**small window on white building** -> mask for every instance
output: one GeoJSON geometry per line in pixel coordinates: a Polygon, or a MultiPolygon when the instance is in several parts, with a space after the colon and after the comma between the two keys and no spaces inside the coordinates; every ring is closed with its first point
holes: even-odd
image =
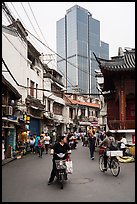
{"type": "Polygon", "coordinates": [[[50,100],[48,100],[48,108],[47,106],[49,113],[50,111],[50,100]]]}
{"type": "MultiPolygon", "coordinates": [[[[27,78],[27,87],[29,87],[29,78],[27,78]]],[[[27,88],[27,95],[29,95],[29,88],[27,88]]]]}
{"type": "Polygon", "coordinates": [[[38,84],[36,84],[36,98],[38,98],[38,84]]]}
{"type": "Polygon", "coordinates": [[[34,97],[34,83],[31,79],[30,84],[30,96],[34,97]]]}

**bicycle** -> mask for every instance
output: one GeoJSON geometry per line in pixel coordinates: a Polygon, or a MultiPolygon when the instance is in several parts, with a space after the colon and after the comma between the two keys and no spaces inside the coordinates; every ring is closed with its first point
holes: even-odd
{"type": "MultiPolygon", "coordinates": [[[[118,154],[120,153],[120,157],[122,152],[123,151],[108,151],[106,152],[108,157],[107,160],[107,168],[106,170],[110,169],[113,176],[117,177],[119,175],[120,171],[120,165],[118,160],[116,156],[119,156],[118,154]]],[[[99,160],[99,167],[102,173],[103,171],[104,173],[104,153],[102,153],[101,155],[100,153],[99,160]]]]}

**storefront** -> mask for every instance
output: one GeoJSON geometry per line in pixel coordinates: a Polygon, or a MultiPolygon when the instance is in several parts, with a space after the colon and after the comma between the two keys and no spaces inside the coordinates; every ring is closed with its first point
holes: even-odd
{"type": "Polygon", "coordinates": [[[17,120],[7,119],[9,118],[3,117],[2,118],[2,139],[3,137],[2,143],[3,153],[2,158],[4,159],[12,157],[12,151],[15,150],[16,150],[16,128],[17,120]]]}
{"type": "Polygon", "coordinates": [[[29,123],[27,122],[28,120],[26,121],[28,125],[29,124],[30,135],[34,133],[38,135],[41,133],[42,129],[42,128],[43,112],[45,107],[42,103],[41,105],[41,101],[30,96],[29,95],[26,99],[27,111],[27,119],[29,116],[29,123]]]}
{"type": "Polygon", "coordinates": [[[36,133],[38,136],[40,133],[40,119],[35,118],[31,117],[30,122],[30,134],[36,133]]]}

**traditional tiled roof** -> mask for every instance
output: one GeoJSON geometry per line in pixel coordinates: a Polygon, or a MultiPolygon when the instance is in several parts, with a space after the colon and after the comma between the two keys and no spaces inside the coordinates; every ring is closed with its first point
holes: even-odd
{"type": "MultiPolygon", "coordinates": [[[[70,104],[74,105],[78,105],[76,104],[80,105],[92,107],[98,108],[101,106],[98,104],[94,103],[84,102],[76,100],[74,100],[69,97],[69,99],[67,96],[68,101],[71,101],[70,102],[70,104]]],[[[68,102],[68,103],[69,103],[69,102],[68,102]]]]}
{"type": "Polygon", "coordinates": [[[122,53],[124,54],[122,56],[112,57],[111,60],[107,60],[96,57],[97,56],[93,53],[102,71],[104,70],[105,72],[105,70],[110,71],[135,71],[135,49],[131,49],[133,50],[125,50],[127,51],[122,53]]]}

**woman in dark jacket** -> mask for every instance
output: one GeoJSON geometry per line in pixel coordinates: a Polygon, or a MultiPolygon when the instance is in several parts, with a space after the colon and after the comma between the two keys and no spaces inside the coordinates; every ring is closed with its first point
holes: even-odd
{"type": "Polygon", "coordinates": [[[96,131],[92,130],[92,134],[89,135],[89,142],[90,152],[90,156],[91,160],[94,160],[94,158],[95,147],[96,141],[95,132],[96,131]]]}
{"type": "MultiPolygon", "coordinates": [[[[53,182],[56,174],[56,165],[55,160],[58,160],[59,159],[57,155],[57,154],[62,153],[70,153],[71,149],[70,151],[70,147],[68,143],[67,144],[67,140],[66,136],[60,136],[59,138],[59,142],[55,143],[56,144],[52,147],[51,152],[52,156],[53,154],[53,160],[52,158],[53,164],[53,165],[51,173],[48,184],[49,185],[53,182]]],[[[65,159],[67,158],[67,154],[65,154],[65,156],[61,159],[65,159]]]]}

